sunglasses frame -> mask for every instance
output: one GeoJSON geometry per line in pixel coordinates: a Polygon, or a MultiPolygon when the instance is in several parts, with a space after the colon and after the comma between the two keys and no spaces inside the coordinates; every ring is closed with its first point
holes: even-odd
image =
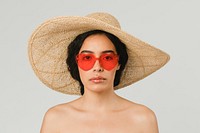
{"type": "Polygon", "coordinates": [[[100,65],[105,69],[108,70],[112,70],[117,64],[119,60],[119,55],[118,55],[114,53],[106,53],[100,54],[102,55],[98,58],[92,53],[79,53],[76,57],[76,61],[78,66],[82,69],[86,71],[87,71],[93,68],[94,65],[97,60],[99,60],[100,65]],[[79,59],[80,56],[89,56],[93,58],[91,59],[89,59],[84,62],[86,63],[87,61],[87,64],[82,65],[80,61],[80,57],[79,59]],[[109,58],[109,56],[113,58],[112,63],[110,61],[110,64],[108,59],[107,62],[104,58],[108,56],[109,58]]]}

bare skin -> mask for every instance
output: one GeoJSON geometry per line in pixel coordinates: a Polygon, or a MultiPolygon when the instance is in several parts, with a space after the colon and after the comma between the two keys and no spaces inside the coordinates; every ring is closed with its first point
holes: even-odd
{"type": "MultiPolygon", "coordinates": [[[[117,95],[114,91],[113,84],[115,73],[120,67],[119,63],[113,70],[108,71],[103,69],[97,60],[92,69],[88,71],[84,71],[79,68],[80,77],[84,85],[85,92],[83,96],[71,102],[63,104],[58,105],[48,110],[44,118],[41,130],[41,133],[158,133],[158,129],[156,117],[154,113],[149,109],[142,105],[137,104],[122,98],[117,95]],[[91,81],[90,79],[96,76],[100,76],[106,79],[102,81],[91,81]]],[[[116,52],[115,48],[110,40],[104,35],[98,35],[93,35],[88,37],[84,42],[80,52],[85,50],[93,52],[98,58],[102,52],[107,50],[111,50],[116,52]]]]}

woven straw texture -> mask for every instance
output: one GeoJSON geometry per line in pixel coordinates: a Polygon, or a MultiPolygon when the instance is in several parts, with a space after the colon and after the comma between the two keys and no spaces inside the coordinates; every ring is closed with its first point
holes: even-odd
{"type": "Polygon", "coordinates": [[[78,35],[87,31],[94,30],[103,30],[113,34],[119,38],[122,42],[126,44],[129,58],[126,66],[123,72],[120,83],[115,89],[119,89],[129,85],[144,78],[157,70],[163,66],[167,63],[169,59],[169,55],[162,51],[144,42],[125,32],[121,30],[119,22],[111,15],[107,13],[94,13],[88,15],[84,17],[76,16],[58,17],[47,21],[40,25],[33,33],[29,41],[29,45],[28,50],[30,62],[35,73],[43,83],[54,90],[64,93],[69,94],[73,94],[80,95],[80,88],[79,83],[72,78],[67,68],[66,62],[67,54],[67,48],[69,44],[78,35]]]}

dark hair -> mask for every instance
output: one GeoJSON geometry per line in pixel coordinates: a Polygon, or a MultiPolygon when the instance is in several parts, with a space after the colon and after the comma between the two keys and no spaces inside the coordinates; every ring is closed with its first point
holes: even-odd
{"type": "Polygon", "coordinates": [[[80,50],[84,41],[88,36],[96,34],[103,34],[107,36],[111,41],[114,45],[118,55],[119,55],[119,60],[120,68],[121,69],[117,70],[114,81],[114,86],[117,86],[120,82],[120,80],[122,72],[124,69],[128,59],[128,55],[127,53],[125,44],[121,42],[119,38],[110,33],[100,30],[94,30],[90,31],[83,33],[79,35],[69,44],[68,49],[68,56],[66,60],[67,65],[71,75],[74,79],[78,81],[81,87],[81,95],[85,94],[84,93],[84,87],[82,82],[81,81],[79,73],[78,68],[76,61],[76,57],[80,50]]]}

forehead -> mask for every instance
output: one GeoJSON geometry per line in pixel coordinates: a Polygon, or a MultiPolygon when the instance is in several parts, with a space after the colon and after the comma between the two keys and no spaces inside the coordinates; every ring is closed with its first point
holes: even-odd
{"type": "Polygon", "coordinates": [[[88,37],[84,40],[83,44],[80,50],[80,52],[84,50],[90,51],[96,53],[101,53],[101,52],[110,50],[115,52],[116,54],[116,50],[114,45],[111,41],[106,35],[102,34],[94,34],[96,35],[92,35],[88,37]]]}

